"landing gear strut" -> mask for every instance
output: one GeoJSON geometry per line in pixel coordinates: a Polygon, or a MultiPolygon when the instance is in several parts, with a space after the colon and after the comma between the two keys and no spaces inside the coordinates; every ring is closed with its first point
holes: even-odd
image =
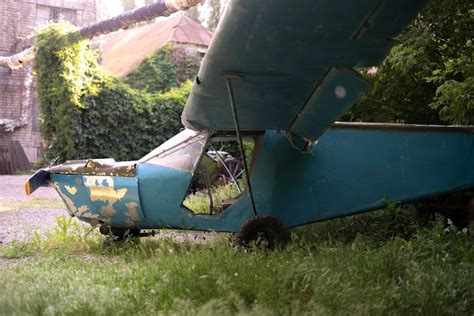
{"type": "Polygon", "coordinates": [[[140,229],[133,228],[133,229],[122,228],[116,227],[104,226],[100,226],[99,230],[101,234],[106,235],[112,237],[113,242],[114,241],[122,241],[127,239],[132,238],[140,237],[140,229]]]}

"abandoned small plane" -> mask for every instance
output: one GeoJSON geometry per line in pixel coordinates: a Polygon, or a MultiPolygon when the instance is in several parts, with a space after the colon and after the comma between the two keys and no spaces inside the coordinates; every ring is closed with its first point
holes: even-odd
{"type": "Polygon", "coordinates": [[[116,162],[112,159],[96,159],[69,161],[40,170],[25,184],[27,195],[43,185],[53,185],[64,201],[71,216],[100,227],[100,231],[122,239],[126,234],[145,235],[144,230],[164,228],[238,233],[237,241],[244,245],[263,236],[268,242],[285,244],[290,238],[289,228],[314,222],[351,215],[384,207],[387,202],[405,202],[474,187],[474,126],[434,126],[368,123],[334,123],[370,85],[352,68],[379,65],[394,43],[394,39],[425,4],[426,0],[306,0],[296,1],[274,0],[231,0],[219,25],[197,76],[182,116],[185,129],[138,161],[116,162]],[[209,159],[225,164],[217,148],[226,141],[236,143],[242,164],[241,177],[229,169],[227,186],[233,186],[233,194],[222,199],[213,192],[209,159]],[[207,212],[197,212],[187,200],[193,195],[190,189],[194,180],[205,184],[203,196],[208,195],[207,212]]]}

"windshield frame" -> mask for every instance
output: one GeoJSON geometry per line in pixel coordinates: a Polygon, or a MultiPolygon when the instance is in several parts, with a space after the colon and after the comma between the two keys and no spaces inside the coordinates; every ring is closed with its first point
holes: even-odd
{"type": "Polygon", "coordinates": [[[205,130],[203,131],[196,131],[188,129],[185,129],[180,132],[163,143],[159,146],[143,157],[137,162],[142,163],[149,161],[154,158],[158,158],[182,145],[185,143],[191,144],[195,138],[201,138],[204,134],[206,139],[206,144],[209,137],[209,132],[205,130]]]}

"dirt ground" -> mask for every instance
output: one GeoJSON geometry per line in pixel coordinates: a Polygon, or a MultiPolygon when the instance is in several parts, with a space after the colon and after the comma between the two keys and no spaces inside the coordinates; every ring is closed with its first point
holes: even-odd
{"type": "MultiPolygon", "coordinates": [[[[57,225],[56,216],[69,216],[64,204],[54,188],[50,187],[41,187],[30,196],[25,195],[24,184],[29,176],[0,176],[0,246],[10,243],[15,240],[20,242],[28,239],[34,236],[35,231],[42,235],[57,225]]],[[[159,233],[158,238],[172,238],[179,241],[193,241],[200,242],[213,239],[213,233],[182,231],[164,231],[159,233]]]]}
{"type": "Polygon", "coordinates": [[[23,241],[33,236],[35,231],[41,234],[43,234],[56,225],[56,216],[67,215],[68,214],[60,198],[54,189],[50,187],[41,187],[30,196],[25,195],[24,184],[29,176],[0,176],[0,245],[9,243],[14,240],[19,241],[23,241]]]}

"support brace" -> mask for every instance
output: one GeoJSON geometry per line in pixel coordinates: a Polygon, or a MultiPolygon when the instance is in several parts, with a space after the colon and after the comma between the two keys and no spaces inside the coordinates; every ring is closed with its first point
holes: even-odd
{"type": "Polygon", "coordinates": [[[240,126],[238,118],[237,109],[236,109],[234,96],[232,84],[232,78],[236,76],[226,75],[225,78],[228,91],[229,99],[231,108],[237,137],[240,151],[245,173],[247,185],[249,192],[253,212],[255,216],[257,216],[257,212],[254,199],[250,178],[249,171],[244,150],[243,143],[240,131],[240,126]]]}

